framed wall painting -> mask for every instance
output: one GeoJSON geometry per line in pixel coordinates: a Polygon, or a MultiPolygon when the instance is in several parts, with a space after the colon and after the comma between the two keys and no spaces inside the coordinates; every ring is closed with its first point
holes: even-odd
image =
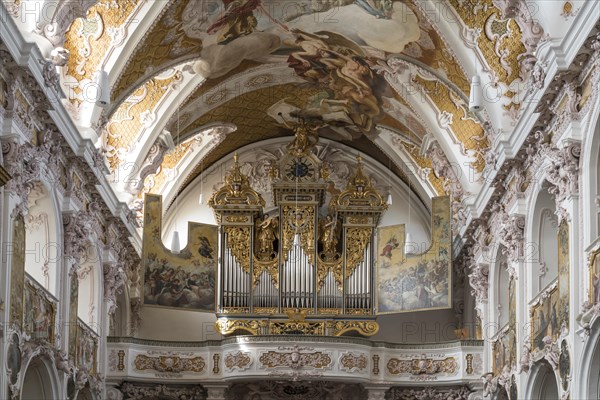
{"type": "Polygon", "coordinates": [[[218,256],[218,226],[195,223],[188,223],[188,245],[177,254],[173,253],[165,247],[162,241],[162,200],[160,196],[146,194],[144,214],[143,246],[142,257],[144,268],[144,304],[149,305],[209,312],[215,312],[216,296],[216,279],[218,256]]]}
{"type": "Polygon", "coordinates": [[[432,212],[432,243],[428,250],[421,254],[408,256],[404,254],[405,230],[404,224],[378,228],[377,235],[376,257],[377,283],[377,314],[387,314],[426,310],[451,308],[451,277],[452,273],[451,256],[451,231],[450,202],[449,197],[439,197],[433,199],[432,212]]]}

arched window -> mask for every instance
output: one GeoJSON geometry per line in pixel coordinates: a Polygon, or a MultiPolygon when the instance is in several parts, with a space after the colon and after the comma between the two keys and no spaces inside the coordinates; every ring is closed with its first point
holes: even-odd
{"type": "Polygon", "coordinates": [[[55,374],[50,367],[51,363],[41,358],[35,358],[29,363],[23,381],[21,395],[21,400],[54,400],[58,398],[57,393],[57,387],[55,374]]]}
{"type": "Polygon", "coordinates": [[[532,367],[530,378],[527,387],[527,395],[525,398],[533,400],[560,400],[558,384],[555,373],[551,366],[545,361],[540,361],[532,367]]]}
{"type": "Polygon", "coordinates": [[[56,296],[57,286],[57,264],[60,260],[62,252],[59,238],[57,221],[54,202],[48,190],[41,182],[37,182],[28,197],[28,212],[25,217],[26,231],[26,246],[25,269],[28,274],[52,294],[56,296]]]}
{"type": "Polygon", "coordinates": [[[99,286],[101,282],[99,262],[99,251],[92,243],[88,243],[86,256],[78,270],[79,287],[78,296],[78,318],[95,331],[98,331],[99,322],[98,318],[101,305],[99,297],[101,291],[99,286]]]}
{"type": "Polygon", "coordinates": [[[555,280],[558,275],[558,220],[555,214],[556,208],[555,202],[549,191],[549,186],[546,182],[542,187],[536,199],[533,215],[532,243],[528,243],[526,250],[526,255],[531,262],[532,274],[532,294],[534,297],[555,280]]]}

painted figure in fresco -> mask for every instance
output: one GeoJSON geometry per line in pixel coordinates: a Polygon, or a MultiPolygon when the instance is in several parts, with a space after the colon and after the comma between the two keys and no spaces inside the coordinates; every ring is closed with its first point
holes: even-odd
{"type": "Polygon", "coordinates": [[[213,254],[214,250],[211,245],[207,237],[204,236],[200,236],[199,241],[200,241],[199,254],[203,257],[207,259],[214,260],[213,254]]]}
{"type": "Polygon", "coordinates": [[[414,290],[416,300],[413,308],[418,309],[425,308],[430,306],[429,295],[429,290],[426,286],[423,278],[419,277],[416,282],[415,291],[414,290]]]}
{"type": "Polygon", "coordinates": [[[549,336],[552,336],[554,332],[558,331],[559,327],[559,321],[556,306],[557,308],[557,303],[553,301],[552,305],[551,320],[551,324],[550,322],[551,327],[549,330],[549,336]]]}
{"type": "Polygon", "coordinates": [[[317,107],[308,108],[297,113],[296,117],[320,118],[324,121],[338,126],[353,126],[363,133],[370,133],[374,127],[374,119],[383,113],[380,106],[381,101],[375,95],[374,89],[378,78],[373,72],[366,60],[364,52],[357,44],[342,36],[331,32],[318,32],[314,34],[294,29],[295,41],[286,43],[298,49],[291,54],[288,59],[289,66],[294,69],[299,76],[322,87],[328,87],[330,98],[323,98],[317,107]]]}
{"type": "Polygon", "coordinates": [[[207,29],[207,33],[212,34],[219,33],[217,43],[222,44],[226,44],[239,37],[251,34],[255,29],[258,22],[253,12],[261,5],[261,0],[222,0],[225,6],[225,10],[222,16],[207,29]]]}
{"type": "Polygon", "coordinates": [[[323,252],[327,254],[335,251],[338,241],[336,233],[336,221],[331,215],[327,215],[325,220],[323,221],[320,233],[320,240],[322,244],[323,248],[323,252]]]}
{"type": "Polygon", "coordinates": [[[259,252],[260,254],[269,255],[274,251],[273,243],[276,239],[276,222],[274,218],[264,215],[263,219],[258,226],[258,232],[259,252]]]}
{"type": "Polygon", "coordinates": [[[393,8],[393,0],[355,0],[354,3],[361,7],[370,14],[378,18],[390,19],[393,8]]]}
{"type": "Polygon", "coordinates": [[[597,272],[593,272],[592,276],[592,280],[593,300],[593,304],[598,304],[600,301],[600,276],[597,272]]]}
{"type": "Polygon", "coordinates": [[[392,251],[397,248],[399,247],[399,242],[396,236],[392,236],[383,248],[381,253],[380,256],[390,258],[392,257],[392,251]]]}

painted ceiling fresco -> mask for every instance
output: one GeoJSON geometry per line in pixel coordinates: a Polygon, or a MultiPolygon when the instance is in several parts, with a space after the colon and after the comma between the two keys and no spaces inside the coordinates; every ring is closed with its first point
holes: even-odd
{"type": "MultiPolygon", "coordinates": [[[[365,139],[377,143],[382,128],[397,135],[390,158],[400,154],[424,170],[432,170],[426,147],[433,141],[441,142],[448,161],[482,173],[486,167],[485,153],[491,148],[488,115],[473,115],[468,109],[471,58],[460,60],[457,54],[467,54],[480,60],[503,96],[502,110],[508,114],[518,112],[520,100],[512,86],[527,79],[522,63],[532,52],[531,40],[525,41],[524,27],[502,9],[502,1],[453,0],[442,4],[433,12],[416,0],[302,0],[291,2],[264,0],[176,1],[150,4],[133,0],[122,2],[101,0],[71,26],[66,35],[65,47],[73,54],[62,71],[64,84],[91,81],[98,68],[115,68],[110,73],[112,105],[104,111],[103,144],[108,164],[113,173],[131,161],[143,165],[152,146],[164,130],[170,133],[178,149],[163,159],[176,166],[200,142],[191,140],[210,123],[235,124],[237,132],[224,138],[205,155],[213,162],[239,148],[265,139],[290,134],[290,128],[301,120],[311,122],[321,136],[350,143],[365,139]],[[440,17],[451,15],[458,24],[451,36],[440,17]]],[[[431,188],[432,194],[443,195],[441,177],[425,172],[414,179],[431,188]]],[[[188,184],[202,171],[190,165],[182,182],[188,184]]],[[[166,183],[165,178],[153,179],[162,170],[158,164],[155,172],[142,178],[166,183]]],[[[69,97],[75,110],[82,103],[80,92],[69,97]]],[[[369,146],[376,159],[382,146],[369,146]]],[[[161,185],[152,185],[152,192],[160,193],[161,185]]]]}

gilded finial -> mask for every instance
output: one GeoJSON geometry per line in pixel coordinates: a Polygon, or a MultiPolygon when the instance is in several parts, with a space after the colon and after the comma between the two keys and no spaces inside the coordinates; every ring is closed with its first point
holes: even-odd
{"type": "Polygon", "coordinates": [[[238,155],[237,150],[234,154],[233,159],[234,159],[234,163],[237,164],[238,164],[238,155]]]}

